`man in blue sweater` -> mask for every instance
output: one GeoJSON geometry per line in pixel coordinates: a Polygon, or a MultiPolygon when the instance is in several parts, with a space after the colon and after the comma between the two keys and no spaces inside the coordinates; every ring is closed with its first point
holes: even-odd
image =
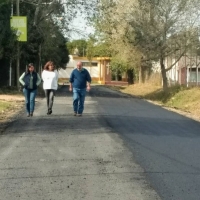
{"type": "Polygon", "coordinates": [[[70,78],[70,85],[69,90],[72,91],[73,89],[73,100],[74,116],[82,116],[82,115],[84,108],[84,104],[86,92],[87,91],[85,90],[90,91],[91,87],[90,88],[91,81],[91,77],[89,73],[86,69],[82,67],[82,63],[80,62],[77,63],[77,68],[72,71],[70,78]]]}

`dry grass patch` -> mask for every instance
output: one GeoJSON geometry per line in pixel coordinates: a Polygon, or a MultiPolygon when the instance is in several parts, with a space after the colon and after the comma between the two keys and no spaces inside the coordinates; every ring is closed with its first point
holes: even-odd
{"type": "Polygon", "coordinates": [[[22,102],[24,101],[10,101],[0,100],[0,122],[8,120],[9,118],[13,116],[21,110],[24,103],[22,102]]]}
{"type": "Polygon", "coordinates": [[[170,98],[168,102],[166,102],[166,106],[172,107],[188,112],[192,113],[195,115],[200,116],[200,102],[199,104],[200,96],[200,88],[195,87],[193,88],[188,88],[190,89],[185,88],[185,89],[180,91],[177,93],[171,98],[170,98]]]}
{"type": "Polygon", "coordinates": [[[120,88],[120,90],[121,92],[133,95],[144,98],[147,95],[151,93],[154,93],[156,91],[160,91],[162,90],[161,86],[157,86],[152,84],[135,84],[124,88],[120,88]]]}
{"type": "MultiPolygon", "coordinates": [[[[0,88],[0,122],[3,126],[3,123],[5,123],[14,116],[21,110],[24,103],[24,98],[21,91],[20,93],[17,89],[18,88],[10,87],[2,87],[4,88],[0,88]]],[[[1,133],[1,128],[0,131],[1,133]]]]}
{"type": "Polygon", "coordinates": [[[0,114],[7,110],[8,109],[12,106],[12,103],[3,101],[0,101],[0,114]]]}

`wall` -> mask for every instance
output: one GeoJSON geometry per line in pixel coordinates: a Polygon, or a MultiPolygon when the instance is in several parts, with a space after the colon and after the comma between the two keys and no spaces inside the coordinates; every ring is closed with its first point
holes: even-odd
{"type": "Polygon", "coordinates": [[[65,81],[69,80],[70,76],[71,72],[72,74],[73,69],[75,69],[77,65],[77,64],[80,60],[83,64],[83,67],[88,70],[88,71],[90,74],[92,78],[93,83],[94,82],[97,82],[99,78],[99,68],[98,61],[95,59],[91,61],[98,64],[96,65],[98,66],[87,66],[90,64],[88,64],[89,62],[87,58],[83,57],[79,57],[70,55],[70,60],[66,67],[66,69],[62,69],[58,70],[59,78],[59,80],[67,80],[65,81]],[[85,65],[86,63],[86,67],[85,65]]]}

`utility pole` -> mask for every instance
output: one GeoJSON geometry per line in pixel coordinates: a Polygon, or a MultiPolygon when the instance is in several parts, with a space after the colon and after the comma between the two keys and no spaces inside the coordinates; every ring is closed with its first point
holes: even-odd
{"type": "MultiPolygon", "coordinates": [[[[17,41],[17,54],[16,67],[17,81],[17,86],[19,89],[20,84],[19,86],[19,81],[18,81],[20,74],[20,48],[19,41],[17,41]]],[[[19,1],[21,0],[16,0],[16,15],[19,16],[20,16],[19,1]]]]}
{"type": "MultiPolygon", "coordinates": [[[[12,56],[11,54],[10,61],[9,74],[9,86],[13,85],[12,84],[12,56]]],[[[11,0],[11,18],[13,15],[13,0],[11,0]]]]}

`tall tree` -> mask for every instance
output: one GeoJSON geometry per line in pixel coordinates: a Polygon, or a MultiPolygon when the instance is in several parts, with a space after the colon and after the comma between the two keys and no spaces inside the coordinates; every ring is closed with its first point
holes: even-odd
{"type": "MultiPolygon", "coordinates": [[[[134,1],[129,0],[117,1],[109,1],[101,0],[98,7],[96,15],[93,20],[96,29],[96,33],[103,42],[107,44],[107,48],[111,53],[112,60],[111,63],[111,67],[114,72],[118,71],[123,72],[127,72],[133,78],[133,70],[135,74],[139,71],[138,69],[141,64],[141,54],[139,49],[130,44],[129,40],[124,36],[126,36],[127,28],[129,25],[127,22],[126,13],[130,12],[129,8],[130,9],[134,1]]],[[[132,78],[129,78],[131,84],[132,80],[133,82],[132,78]]]]}
{"type": "Polygon", "coordinates": [[[10,18],[11,10],[10,5],[8,0],[1,0],[0,5],[0,85],[6,85],[8,84],[9,76],[9,70],[10,60],[14,58],[15,56],[16,36],[13,30],[10,29],[10,18]]]}
{"type": "Polygon", "coordinates": [[[199,10],[198,10],[200,2],[196,0],[153,0],[138,0],[138,3],[133,6],[129,15],[129,20],[128,22],[130,26],[127,30],[126,36],[133,45],[137,46],[144,55],[144,60],[159,61],[162,75],[163,83],[163,89],[167,91],[168,85],[166,72],[172,68],[187,51],[190,46],[196,35],[194,31],[195,26],[198,26],[199,17],[199,10]],[[165,59],[170,56],[174,56],[174,62],[169,66],[165,66],[165,59]]]}
{"type": "MultiPolygon", "coordinates": [[[[197,38],[196,29],[199,25],[199,9],[200,0],[132,0],[110,1],[100,0],[99,9],[97,13],[97,27],[110,40],[110,44],[114,46],[114,50],[115,54],[123,55],[116,46],[122,41],[123,42],[122,46],[126,48],[128,43],[131,45],[135,52],[139,53],[142,59],[140,65],[146,67],[151,67],[151,62],[159,62],[163,80],[163,89],[166,90],[168,86],[166,72],[171,69],[192,45],[197,38]],[[175,61],[169,66],[165,66],[165,59],[169,56],[173,56],[175,61]]],[[[131,54],[133,58],[137,55],[131,54]]]]}
{"type": "Polygon", "coordinates": [[[67,47],[71,55],[72,54],[78,54],[80,56],[86,56],[87,45],[87,41],[84,39],[80,39],[76,40],[70,41],[67,43],[67,47]]]}
{"type": "MultiPolygon", "coordinates": [[[[53,60],[58,67],[65,67],[67,62],[69,61],[68,52],[66,45],[67,40],[68,42],[67,34],[70,30],[70,24],[75,17],[76,17],[78,13],[82,13],[85,18],[86,18],[92,14],[96,4],[96,0],[87,1],[85,2],[81,0],[67,0],[63,1],[57,0],[28,0],[24,1],[19,1],[20,5],[20,15],[27,16],[28,20],[28,41],[25,43],[20,43],[20,57],[21,59],[20,70],[24,71],[26,66],[29,62],[33,62],[38,71],[42,65],[48,60],[53,60]]],[[[12,41],[14,45],[16,41],[16,36],[12,35],[9,25],[10,15],[10,0],[1,0],[0,5],[0,27],[5,27],[0,29],[0,55],[4,61],[5,60],[5,56],[11,53],[10,51],[6,51],[7,53],[5,55],[5,49],[17,49],[12,47],[12,41]],[[4,39],[5,34],[7,40],[4,39]],[[9,34],[13,36],[12,37],[9,37],[9,34]],[[7,6],[5,10],[5,5],[7,6]],[[7,42],[9,44],[4,44],[7,42]]],[[[14,16],[16,13],[16,6],[14,3],[14,16]]],[[[2,65],[7,67],[8,64],[3,63],[2,65]]],[[[16,81],[19,80],[17,76],[16,81]]]]}

